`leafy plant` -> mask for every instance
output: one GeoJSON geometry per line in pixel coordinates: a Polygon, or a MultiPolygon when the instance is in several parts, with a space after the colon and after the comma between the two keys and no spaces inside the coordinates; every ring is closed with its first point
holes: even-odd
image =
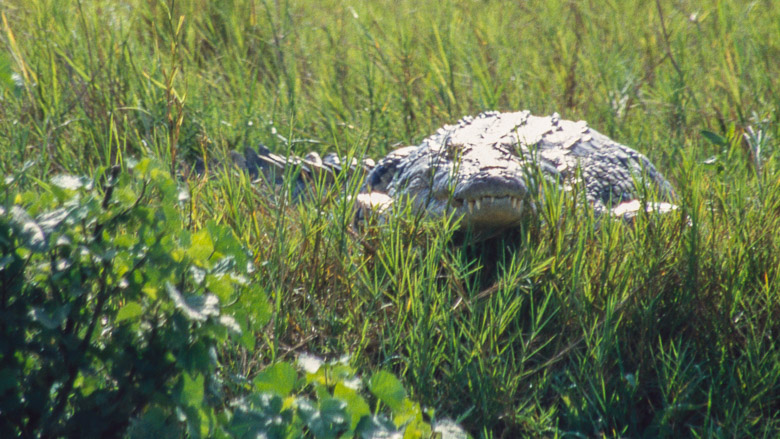
{"type": "MultiPolygon", "coordinates": [[[[244,250],[228,229],[209,222],[197,232],[183,227],[189,197],[186,189],[171,178],[159,164],[144,159],[123,175],[118,167],[106,169],[98,179],[60,175],[43,185],[43,197],[31,192],[14,195],[15,204],[0,207],[0,281],[0,327],[4,336],[0,352],[0,431],[4,437],[177,437],[186,431],[188,436],[280,437],[385,437],[402,433],[407,437],[432,438],[432,430],[419,405],[409,400],[399,380],[387,372],[377,372],[367,384],[377,402],[373,412],[360,392],[354,370],[341,363],[322,364],[310,358],[305,362],[309,370],[302,379],[292,365],[282,362],[266,368],[253,381],[253,385],[231,402],[222,391],[217,347],[229,340],[247,349],[254,348],[254,332],[268,321],[271,312],[265,295],[248,280],[253,271],[244,250]],[[230,306],[238,301],[253,306],[230,306]]],[[[466,436],[455,425],[456,437],[466,436]]]]}
{"type": "Polygon", "coordinates": [[[429,413],[424,413],[419,404],[409,400],[400,381],[393,375],[385,371],[376,372],[368,382],[368,389],[376,400],[373,411],[361,393],[362,382],[345,362],[339,361],[324,363],[313,357],[304,354],[299,361],[304,370],[304,377],[299,377],[295,367],[288,363],[280,362],[266,369],[255,378],[254,385],[256,392],[233,403],[235,411],[229,430],[237,438],[253,438],[259,435],[270,438],[295,438],[307,435],[322,439],[351,437],[366,438],[427,438],[464,439],[469,436],[456,424],[446,419],[432,424],[425,419],[429,413]],[[313,397],[297,394],[305,389],[313,397]]]}
{"type": "Polygon", "coordinates": [[[13,204],[6,202],[0,217],[0,284],[0,331],[3,335],[0,350],[0,434],[4,437],[100,437],[121,436],[132,420],[132,432],[175,432],[184,429],[193,437],[206,436],[219,424],[216,406],[208,402],[213,376],[217,366],[216,346],[232,337],[240,341],[242,333],[269,320],[269,309],[262,292],[249,282],[249,260],[230,230],[210,222],[196,232],[184,227],[188,193],[155,162],[143,159],[128,172],[120,173],[118,167],[106,169],[95,178],[60,175],[41,185],[43,193],[29,192],[15,195],[13,204]],[[251,308],[229,306],[240,297],[256,305],[251,308]]]}

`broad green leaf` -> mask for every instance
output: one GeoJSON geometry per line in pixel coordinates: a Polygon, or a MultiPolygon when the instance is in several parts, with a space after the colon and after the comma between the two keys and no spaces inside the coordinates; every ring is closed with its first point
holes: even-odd
{"type": "Polygon", "coordinates": [[[298,398],[297,401],[298,412],[315,438],[331,439],[336,437],[347,430],[346,402],[333,398],[323,399],[317,407],[309,400],[305,398],[298,398]]]}
{"type": "Polygon", "coordinates": [[[138,242],[138,237],[128,234],[122,234],[114,237],[113,242],[114,245],[124,248],[130,248],[138,242]]]}
{"type": "Polygon", "coordinates": [[[193,234],[191,238],[191,244],[186,253],[194,260],[199,261],[204,261],[208,259],[214,250],[213,242],[207,230],[203,229],[193,234]]]}
{"type": "Polygon", "coordinates": [[[355,437],[358,437],[362,439],[398,439],[402,437],[396,429],[392,422],[383,416],[379,415],[377,416],[371,416],[363,417],[359,423],[355,431],[355,437]]]}
{"type": "Polygon", "coordinates": [[[217,295],[221,301],[228,302],[231,298],[234,292],[233,284],[228,276],[224,276],[206,275],[206,288],[217,295]]]}
{"type": "Polygon", "coordinates": [[[355,380],[355,372],[348,364],[348,357],[345,356],[340,359],[339,362],[331,364],[329,368],[329,373],[333,379],[348,386],[352,385],[353,388],[358,388],[360,384],[359,380],[355,380]]]}
{"type": "Polygon", "coordinates": [[[267,368],[259,374],[254,380],[255,390],[259,392],[271,392],[283,397],[289,395],[294,388],[297,378],[297,371],[290,363],[280,362],[267,368]]]}
{"type": "Polygon", "coordinates": [[[320,422],[310,426],[316,432],[315,428],[318,427],[321,434],[318,436],[325,438],[336,437],[337,434],[346,431],[349,426],[349,418],[347,415],[347,404],[342,400],[330,397],[320,400],[319,407],[320,422]]]}
{"type": "Polygon", "coordinates": [[[204,392],[204,378],[202,374],[198,374],[193,378],[188,372],[183,372],[181,379],[181,387],[180,402],[184,405],[197,407],[203,402],[204,392]]]}
{"type": "Polygon", "coordinates": [[[219,316],[219,299],[213,294],[183,296],[173,284],[166,282],[166,289],[176,308],[180,310],[188,319],[198,321],[204,321],[210,316],[219,316]]]}
{"type": "Polygon", "coordinates": [[[11,209],[11,218],[12,222],[17,228],[27,247],[35,251],[43,251],[46,247],[45,237],[42,229],[30,216],[25,210],[17,206],[13,206],[11,209]]]}
{"type": "Polygon", "coordinates": [[[132,164],[132,168],[141,175],[148,176],[149,171],[150,167],[154,166],[151,159],[147,157],[140,160],[132,164]]]}
{"type": "Polygon", "coordinates": [[[240,334],[241,334],[238,339],[241,345],[249,351],[253,351],[255,347],[256,343],[256,335],[254,331],[250,331],[245,329],[241,329],[240,334]]]}
{"type": "Polygon", "coordinates": [[[299,430],[291,430],[292,424],[292,411],[283,409],[283,399],[277,395],[269,393],[252,394],[247,398],[235,402],[236,410],[228,428],[235,438],[251,438],[266,437],[270,438],[293,437],[301,437],[299,430]]]}
{"type": "Polygon", "coordinates": [[[355,430],[355,429],[362,418],[371,414],[369,406],[363,397],[359,395],[357,391],[339,382],[336,385],[333,392],[334,397],[341,399],[347,403],[347,409],[351,418],[350,430],[355,430]]]}
{"type": "Polygon", "coordinates": [[[384,403],[394,411],[401,409],[403,401],[406,395],[403,387],[400,381],[391,373],[384,371],[379,371],[370,378],[369,383],[369,389],[378,399],[384,403]]]}
{"type": "Polygon", "coordinates": [[[227,273],[235,267],[236,263],[235,259],[231,254],[222,258],[215,264],[211,270],[213,274],[223,274],[227,273]]]}
{"type": "Polygon", "coordinates": [[[405,425],[422,422],[422,412],[418,404],[411,401],[405,398],[402,403],[400,409],[394,411],[394,424],[399,427],[405,425]]]}
{"type": "Polygon", "coordinates": [[[142,287],[141,291],[152,299],[155,300],[158,298],[158,294],[159,288],[151,284],[147,283],[142,287]]]}
{"type": "Polygon", "coordinates": [[[124,185],[114,190],[114,198],[124,205],[132,205],[137,200],[138,194],[131,185],[124,185]]]}
{"type": "Polygon", "coordinates": [[[95,391],[101,388],[103,384],[97,377],[89,375],[85,375],[79,374],[78,379],[78,386],[83,397],[91,394],[95,391]]]}
{"type": "Polygon", "coordinates": [[[115,321],[118,323],[128,319],[132,319],[144,313],[143,308],[139,303],[135,302],[127,302],[117,313],[115,321]]]}
{"type": "Polygon", "coordinates": [[[273,313],[273,309],[264,290],[263,290],[261,286],[254,282],[245,287],[241,295],[242,303],[244,303],[248,315],[252,317],[257,327],[262,327],[270,321],[273,313]]]}
{"type": "Polygon", "coordinates": [[[37,217],[36,221],[41,228],[44,233],[49,233],[56,229],[68,216],[71,210],[64,208],[60,208],[49,212],[47,212],[37,217]]]}
{"type": "Polygon", "coordinates": [[[320,410],[325,418],[325,415],[331,423],[338,424],[344,424],[346,421],[346,402],[338,398],[328,397],[330,398],[324,398],[319,402],[320,410]]]}
{"type": "Polygon", "coordinates": [[[156,406],[152,406],[131,423],[126,435],[131,439],[162,438],[172,438],[182,436],[174,422],[170,419],[168,414],[163,408],[156,406]]]}
{"type": "Polygon", "coordinates": [[[308,423],[311,418],[318,415],[317,412],[318,411],[316,405],[309,399],[304,397],[296,398],[296,405],[299,412],[304,421],[308,423]]]}
{"type": "Polygon", "coordinates": [[[123,276],[131,270],[133,265],[133,255],[132,255],[125,251],[117,251],[114,256],[113,261],[114,265],[113,270],[118,279],[123,276]]]}
{"type": "Polygon", "coordinates": [[[212,360],[210,357],[209,347],[204,340],[199,340],[189,346],[179,353],[178,358],[179,362],[185,370],[191,371],[204,370],[208,368],[212,360]]]}
{"type": "Polygon", "coordinates": [[[229,254],[231,259],[235,259],[235,262],[241,265],[245,264],[246,260],[245,254],[239,241],[238,241],[230,228],[218,225],[215,221],[209,220],[206,224],[205,230],[207,230],[213,241],[215,247],[219,249],[224,254],[229,254]]]}

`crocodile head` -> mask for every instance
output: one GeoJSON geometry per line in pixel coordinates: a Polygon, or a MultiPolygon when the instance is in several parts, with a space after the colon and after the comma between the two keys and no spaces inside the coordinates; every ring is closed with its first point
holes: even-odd
{"type": "Polygon", "coordinates": [[[383,210],[392,203],[402,199],[408,200],[416,210],[435,218],[451,214],[461,218],[461,225],[478,229],[495,229],[514,226],[526,216],[535,213],[540,194],[539,178],[569,192],[577,183],[582,185],[587,199],[597,214],[611,210],[615,215],[629,216],[639,208],[636,182],[650,183],[662,197],[672,196],[671,187],[644,156],[588,128],[585,123],[562,120],[557,116],[535,117],[525,111],[514,113],[483,113],[475,117],[464,118],[458,124],[445,126],[416,146],[396,150],[380,161],[368,176],[363,192],[358,199],[360,206],[383,210]]]}

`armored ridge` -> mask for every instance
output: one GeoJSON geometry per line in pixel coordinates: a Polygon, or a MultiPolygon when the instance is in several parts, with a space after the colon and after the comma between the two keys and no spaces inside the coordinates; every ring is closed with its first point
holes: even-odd
{"type": "MultiPolygon", "coordinates": [[[[670,203],[674,197],[672,186],[641,153],[614,141],[592,129],[583,121],[576,122],[560,119],[557,114],[544,117],[533,116],[527,111],[510,113],[488,112],[461,119],[457,124],[445,126],[416,146],[405,147],[391,152],[375,165],[369,160],[349,164],[349,168],[369,171],[358,199],[358,218],[386,211],[391,204],[399,201],[411,203],[414,209],[435,218],[452,213],[462,218],[461,225],[478,229],[498,229],[512,226],[536,211],[544,192],[540,190],[539,178],[566,193],[579,187],[596,215],[608,214],[628,219],[632,218],[644,207],[639,201],[641,193],[655,193],[661,202],[643,204],[649,210],[666,213],[676,207],[670,203]]],[[[253,172],[261,171],[272,182],[290,163],[299,166],[303,176],[324,172],[331,174],[339,172],[343,165],[332,155],[323,159],[312,153],[303,158],[276,156],[266,149],[257,154],[252,151],[234,161],[253,172]]]]}

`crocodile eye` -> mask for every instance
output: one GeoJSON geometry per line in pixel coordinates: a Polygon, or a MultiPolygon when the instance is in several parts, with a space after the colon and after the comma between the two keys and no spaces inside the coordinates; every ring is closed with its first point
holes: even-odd
{"type": "Polygon", "coordinates": [[[447,158],[451,161],[455,162],[459,160],[462,154],[463,145],[459,144],[454,144],[448,140],[445,144],[445,149],[447,158]]]}

